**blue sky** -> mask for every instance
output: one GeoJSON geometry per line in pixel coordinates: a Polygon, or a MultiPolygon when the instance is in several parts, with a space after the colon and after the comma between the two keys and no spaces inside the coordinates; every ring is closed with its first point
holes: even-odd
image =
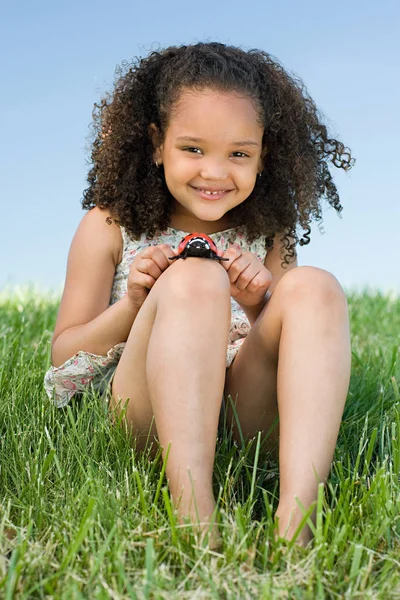
{"type": "Polygon", "coordinates": [[[333,209],[326,207],[322,235],[314,224],[310,245],[299,249],[299,264],[316,266],[332,272],[347,290],[375,289],[400,293],[400,213],[397,146],[400,132],[400,84],[398,74],[400,58],[400,4],[392,0],[377,2],[358,0],[340,5],[313,1],[296,2],[292,0],[239,2],[220,0],[152,2],[105,1],[29,2],[25,1],[3,7],[0,28],[0,48],[2,60],[1,128],[2,140],[0,147],[1,183],[0,290],[30,283],[38,288],[61,290],[64,280],[68,250],[75,230],[84,213],[80,204],[88,170],[88,138],[93,104],[112,88],[116,66],[125,60],[147,55],[151,49],[213,40],[242,47],[263,49],[279,59],[288,71],[301,77],[326,120],[333,136],[337,135],[350,149],[358,162],[348,174],[332,168],[344,209],[340,219],[333,209]]]}

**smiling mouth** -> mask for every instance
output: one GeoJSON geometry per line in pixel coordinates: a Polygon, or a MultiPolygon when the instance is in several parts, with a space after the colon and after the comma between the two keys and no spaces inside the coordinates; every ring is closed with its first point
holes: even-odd
{"type": "Polygon", "coordinates": [[[225,190],[218,190],[212,191],[199,188],[193,186],[189,186],[201,195],[204,196],[211,198],[216,198],[221,197],[232,191],[232,190],[229,189],[225,190]]]}

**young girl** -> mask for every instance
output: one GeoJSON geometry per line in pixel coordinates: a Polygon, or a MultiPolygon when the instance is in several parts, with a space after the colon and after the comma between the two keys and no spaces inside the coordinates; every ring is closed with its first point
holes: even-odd
{"type": "MultiPolygon", "coordinates": [[[[65,406],[75,394],[89,387],[109,393],[111,408],[126,407],[125,419],[141,450],[149,435],[155,436],[165,453],[171,445],[166,469],[171,495],[179,516],[207,522],[215,509],[212,476],[219,417],[223,405],[235,439],[241,439],[228,396],[234,400],[244,440],[269,430],[279,416],[280,497],[276,517],[279,536],[291,539],[302,517],[296,496],[307,509],[316,498],[318,483],[327,479],[349,386],[350,354],[348,313],[345,294],[334,275],[318,268],[297,266],[296,245],[308,244],[311,220],[321,220],[321,197],[339,212],[342,208],[327,163],[347,171],[355,161],[340,141],[331,139],[301,81],[292,77],[265,51],[246,51],[219,43],[200,43],[153,52],[121,72],[114,89],[94,110],[93,164],[82,204],[86,212],[73,239],[69,255],[65,286],[52,341],[52,365],[45,377],[45,389],[57,406],[65,406]],[[192,232],[209,234],[225,261],[194,257],[172,260],[183,237],[192,232]]],[[[309,528],[304,528],[297,542],[305,545],[310,539],[309,528]]]]}

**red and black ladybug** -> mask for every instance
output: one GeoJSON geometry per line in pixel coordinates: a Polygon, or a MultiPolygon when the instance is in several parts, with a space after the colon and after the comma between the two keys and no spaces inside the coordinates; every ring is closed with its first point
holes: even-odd
{"type": "Polygon", "coordinates": [[[217,252],[217,248],[212,239],[204,233],[192,233],[184,237],[180,243],[178,249],[178,255],[170,258],[170,260],[181,259],[179,258],[185,259],[188,257],[199,257],[212,259],[222,261],[226,261],[230,259],[218,256],[217,252]]]}

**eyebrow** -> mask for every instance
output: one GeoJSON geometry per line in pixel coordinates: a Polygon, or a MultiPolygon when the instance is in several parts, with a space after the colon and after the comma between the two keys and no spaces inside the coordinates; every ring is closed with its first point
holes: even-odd
{"type": "MultiPolygon", "coordinates": [[[[232,142],[230,143],[234,146],[254,146],[258,147],[259,145],[258,143],[252,140],[243,140],[241,141],[232,142]]],[[[175,139],[178,141],[184,141],[198,143],[203,143],[204,141],[202,138],[186,136],[180,136],[175,139]]]]}

